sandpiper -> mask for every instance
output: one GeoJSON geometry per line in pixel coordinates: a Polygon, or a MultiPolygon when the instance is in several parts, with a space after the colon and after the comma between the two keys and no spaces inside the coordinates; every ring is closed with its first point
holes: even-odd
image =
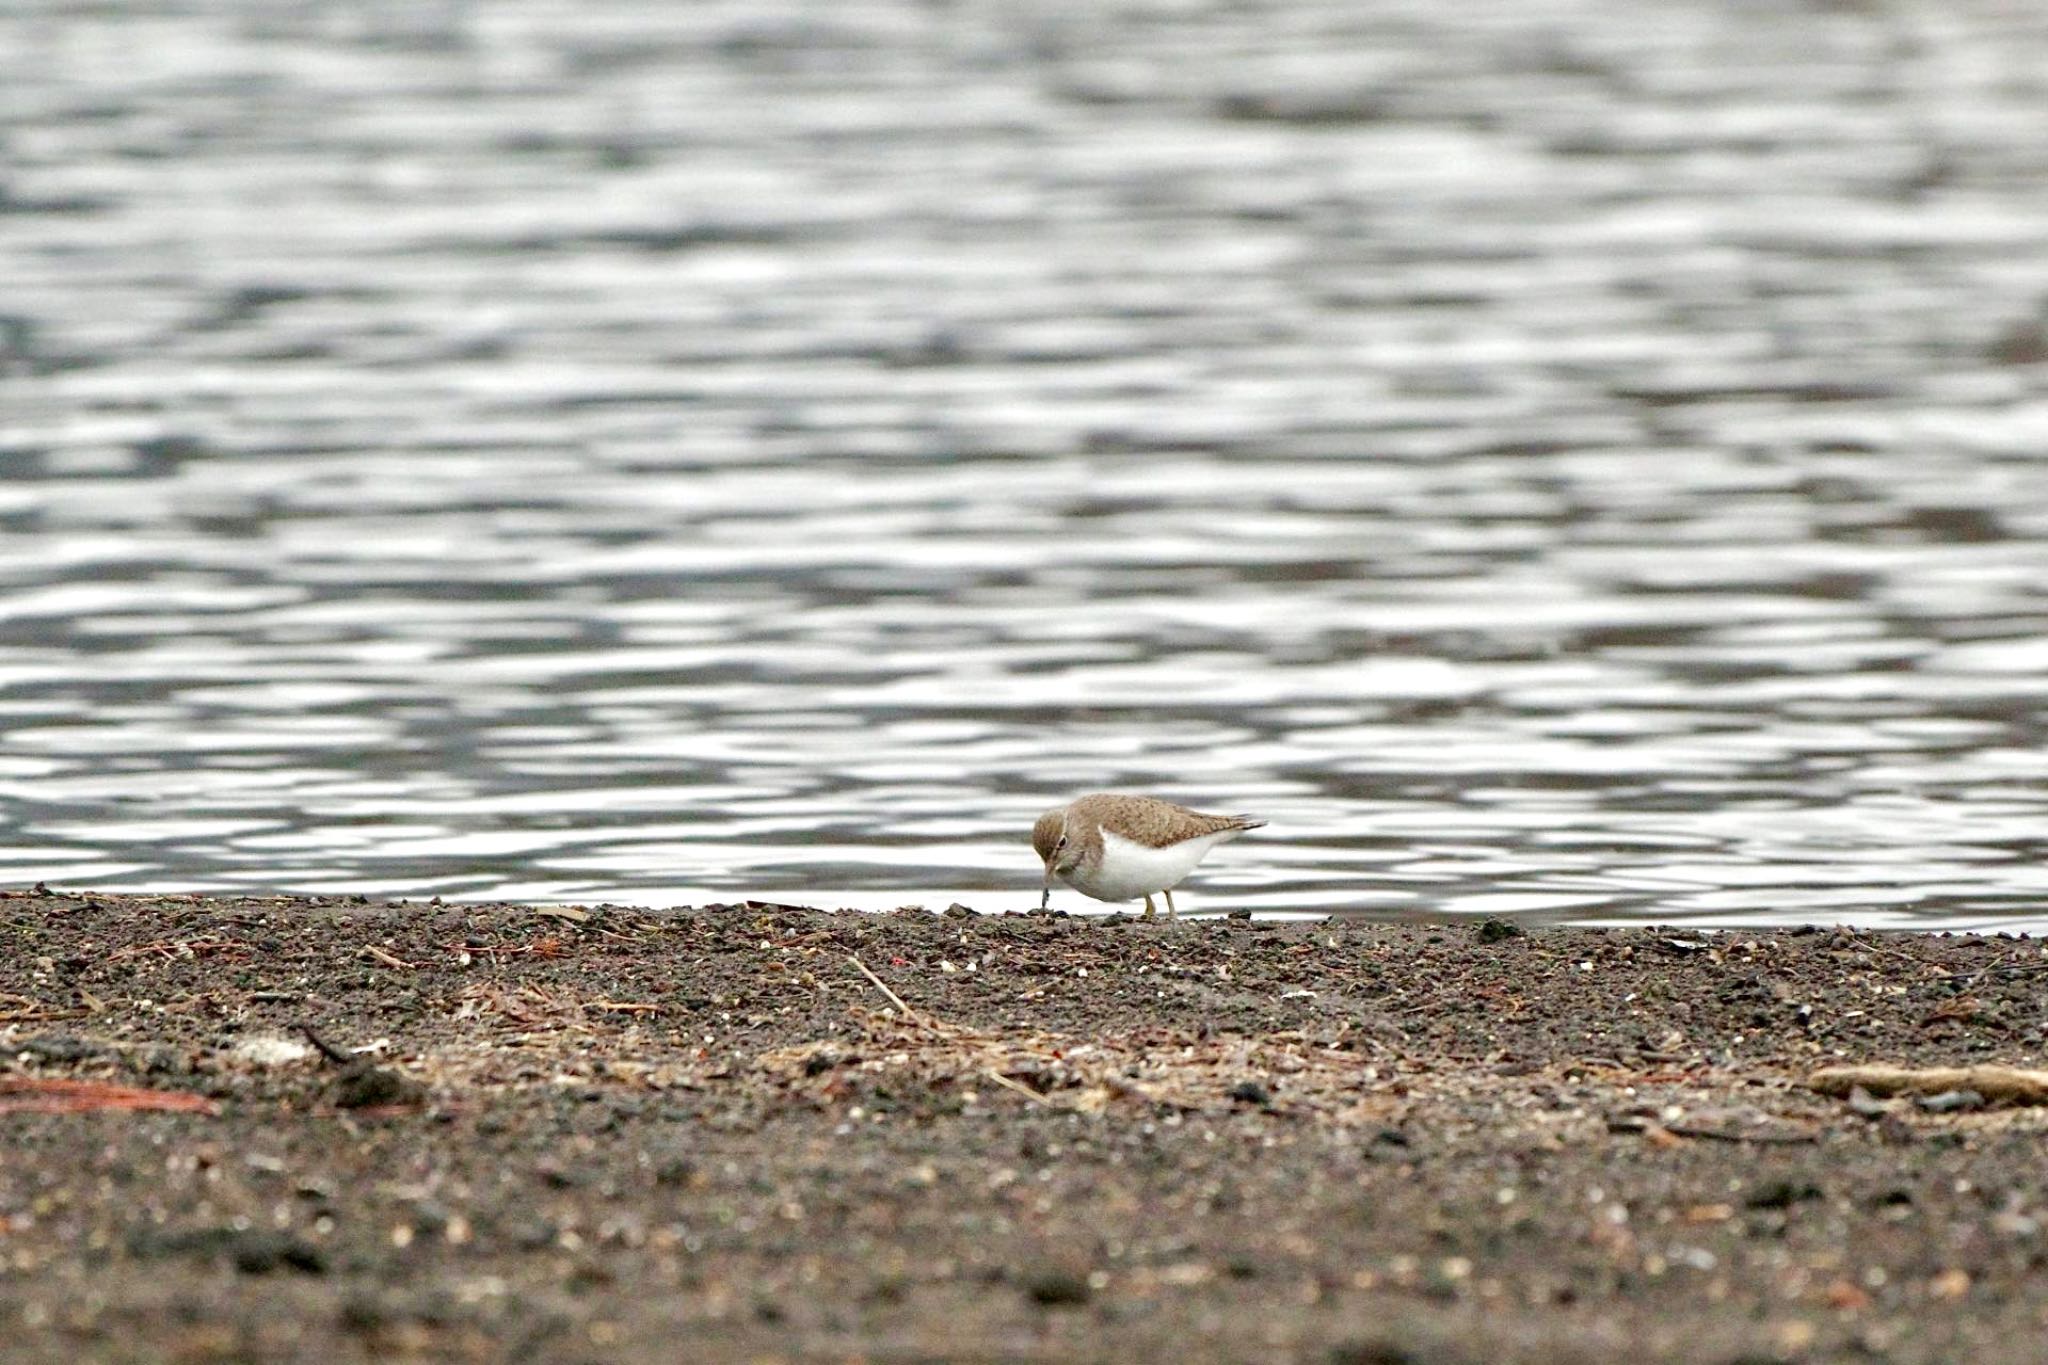
{"type": "Polygon", "coordinates": [[[1054,876],[1094,899],[1113,902],[1144,898],[1146,919],[1155,916],[1154,893],[1165,893],[1168,917],[1176,915],[1170,888],[1179,883],[1212,848],[1266,822],[1243,816],[1209,815],[1151,797],[1094,792],[1044,814],[1035,823],[1031,842],[1044,864],[1045,882],[1040,909],[1047,907],[1054,876]]]}

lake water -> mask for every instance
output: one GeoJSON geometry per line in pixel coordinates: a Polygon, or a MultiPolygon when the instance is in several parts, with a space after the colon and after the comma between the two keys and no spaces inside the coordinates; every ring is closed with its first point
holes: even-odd
{"type": "Polygon", "coordinates": [[[0,884],[668,903],[754,898],[849,906],[1036,904],[1030,818],[1084,789],[1136,789],[1272,822],[1203,865],[1184,910],[2048,929],[2048,9],[2005,3],[1178,3],[493,3],[14,0],[0,32],[0,884]]]}

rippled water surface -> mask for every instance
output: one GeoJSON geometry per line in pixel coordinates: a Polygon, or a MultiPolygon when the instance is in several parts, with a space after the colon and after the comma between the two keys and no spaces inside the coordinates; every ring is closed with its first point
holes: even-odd
{"type": "Polygon", "coordinates": [[[1036,903],[1030,817],[1082,789],[1139,789],[1272,821],[1204,864],[1182,905],[1278,912],[2048,928],[2048,578],[2048,10],[1983,0],[1825,5],[1709,2],[887,4],[166,0],[110,8],[20,0],[0,26],[0,883],[665,902],[759,898],[861,906],[1036,903]]]}

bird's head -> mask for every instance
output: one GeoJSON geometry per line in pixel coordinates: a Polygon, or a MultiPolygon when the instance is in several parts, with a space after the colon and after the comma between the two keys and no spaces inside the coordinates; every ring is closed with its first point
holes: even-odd
{"type": "Polygon", "coordinates": [[[1079,861],[1080,849],[1067,837],[1066,816],[1064,809],[1055,809],[1042,815],[1033,825],[1032,844],[1044,866],[1044,891],[1041,902],[1041,909],[1049,903],[1050,889],[1054,875],[1075,865],[1079,861]]]}

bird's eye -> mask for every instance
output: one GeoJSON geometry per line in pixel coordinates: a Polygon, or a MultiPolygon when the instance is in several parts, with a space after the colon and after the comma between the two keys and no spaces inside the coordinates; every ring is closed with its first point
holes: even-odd
{"type": "Polygon", "coordinates": [[[1063,850],[1067,845],[1067,838],[1063,835],[1056,840],[1055,849],[1055,853],[1063,850]]]}

